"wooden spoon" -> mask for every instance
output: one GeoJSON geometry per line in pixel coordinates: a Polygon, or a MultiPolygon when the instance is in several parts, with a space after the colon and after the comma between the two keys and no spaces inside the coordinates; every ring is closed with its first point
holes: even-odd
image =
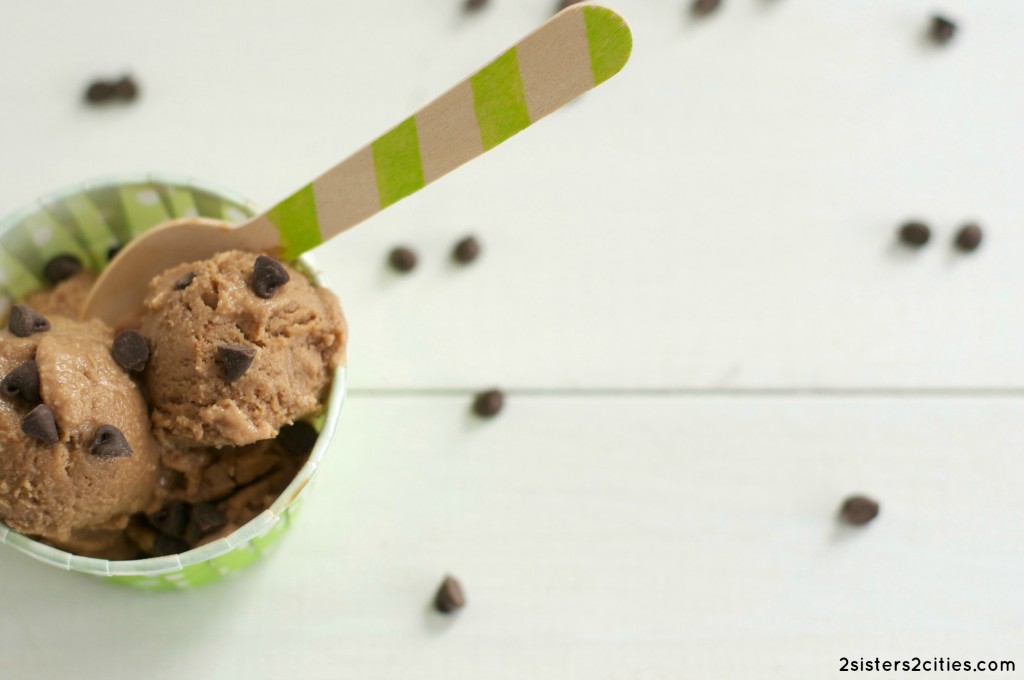
{"type": "Polygon", "coordinates": [[[484,153],[617,73],[627,62],[633,45],[630,31],[624,20],[612,10],[596,5],[576,4],[560,12],[498,58],[359,151],[261,215],[235,228],[216,220],[188,218],[167,222],[131,241],[107,267],[94,286],[81,314],[83,318],[98,317],[116,326],[139,314],[149,280],[178,263],[204,259],[231,249],[273,253],[289,261],[409,195],[470,160],[484,153]]]}

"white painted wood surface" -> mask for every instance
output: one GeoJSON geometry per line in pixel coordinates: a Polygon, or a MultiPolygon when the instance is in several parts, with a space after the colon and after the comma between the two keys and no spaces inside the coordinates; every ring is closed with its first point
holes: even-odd
{"type": "MultiPolygon", "coordinates": [[[[837,676],[840,656],[1010,658],[1024,665],[1024,516],[1021,509],[1024,373],[1022,302],[1024,112],[1024,5],[1013,0],[949,0],[942,6],[963,28],[948,50],[931,50],[920,38],[934,4],[923,0],[730,0],[707,22],[691,22],[679,0],[620,0],[637,39],[634,57],[621,76],[498,150],[373,220],[321,253],[351,317],[353,390],[337,445],[302,519],[277,556],[233,582],[192,593],[150,597],[63,574],[0,550],[0,678],[337,678],[815,678],[837,676]],[[841,531],[833,517],[843,495],[862,489],[883,501],[880,521],[863,532],[841,531]],[[464,580],[471,606],[449,623],[426,612],[431,591],[449,569],[464,580]],[[466,416],[470,389],[492,384],[514,388],[506,415],[483,425],[466,416]],[[936,241],[912,257],[892,246],[894,227],[912,215],[934,224],[936,241]],[[966,219],[981,219],[988,239],[979,253],[956,257],[948,245],[955,229],[966,219]],[[471,231],[485,243],[482,261],[463,271],[446,260],[452,244],[471,231]],[[385,254],[398,241],[418,249],[422,266],[406,279],[386,271],[385,254]]],[[[54,188],[125,170],[176,172],[218,182],[270,204],[407,115],[545,19],[554,2],[497,0],[477,17],[462,17],[455,0],[405,2],[57,2],[0,6],[0,212],[54,188]],[[79,93],[91,76],[137,72],[144,95],[135,107],[97,111],[79,105],[79,93]]]]}

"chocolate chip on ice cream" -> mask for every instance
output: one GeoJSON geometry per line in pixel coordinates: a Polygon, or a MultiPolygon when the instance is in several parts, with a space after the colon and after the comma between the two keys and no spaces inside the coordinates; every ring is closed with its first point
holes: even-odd
{"type": "Polygon", "coordinates": [[[159,511],[148,516],[149,523],[155,528],[165,534],[179,538],[183,538],[185,534],[189,521],[190,506],[186,503],[181,501],[172,501],[159,511]]]}
{"type": "Polygon", "coordinates": [[[186,530],[185,537],[189,542],[194,543],[222,528],[228,524],[228,516],[211,503],[200,503],[193,506],[189,522],[186,530]]]}
{"type": "Polygon", "coordinates": [[[196,276],[195,272],[189,271],[176,280],[174,284],[174,289],[179,291],[187,288],[194,280],[196,276]]]}
{"type": "Polygon", "coordinates": [[[31,410],[21,421],[21,429],[23,433],[46,444],[51,446],[57,443],[60,439],[54,415],[51,409],[43,403],[31,410]]]}
{"type": "Polygon", "coordinates": [[[115,336],[112,347],[112,354],[115,361],[127,371],[140,372],[144,370],[149,359],[150,353],[148,344],[141,334],[133,330],[127,330],[119,333],[115,336]]]}
{"type": "Polygon", "coordinates": [[[111,425],[105,424],[97,428],[89,452],[94,455],[108,457],[130,457],[133,453],[130,445],[122,432],[117,428],[111,425]]]}
{"type": "Polygon", "coordinates": [[[252,287],[255,294],[260,297],[266,299],[273,297],[279,288],[289,282],[290,276],[282,264],[271,257],[260,255],[255,261],[252,278],[252,287]]]}
{"type": "Polygon", "coordinates": [[[63,254],[53,257],[45,266],[43,272],[44,277],[53,284],[57,284],[70,278],[78,273],[82,270],[82,263],[76,256],[69,254],[63,254]]]}
{"type": "Polygon", "coordinates": [[[282,428],[278,437],[278,442],[283,450],[290,455],[297,457],[306,456],[311,452],[319,436],[319,432],[309,423],[302,420],[282,428]]]}
{"type": "Polygon", "coordinates": [[[221,363],[223,376],[227,381],[232,382],[244,376],[251,366],[256,355],[255,349],[237,345],[224,345],[217,348],[218,356],[221,363]]]}
{"type": "Polygon", "coordinates": [[[0,382],[0,391],[5,396],[10,398],[19,397],[29,403],[38,403],[40,399],[39,371],[37,363],[33,360],[27,360],[9,372],[0,382]]]}
{"type": "Polygon", "coordinates": [[[19,304],[12,306],[8,323],[8,328],[13,335],[23,338],[39,332],[43,332],[50,329],[50,323],[46,318],[39,314],[29,307],[19,304]]]}

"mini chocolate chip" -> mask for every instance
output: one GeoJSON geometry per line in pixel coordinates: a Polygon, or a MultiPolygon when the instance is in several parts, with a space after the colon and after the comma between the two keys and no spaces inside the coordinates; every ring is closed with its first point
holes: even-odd
{"type": "Polygon", "coordinates": [[[107,457],[129,457],[134,455],[130,445],[121,430],[109,424],[104,424],[96,429],[90,449],[90,454],[107,457]]]}
{"type": "Polygon", "coordinates": [[[17,304],[12,307],[8,323],[8,327],[11,333],[18,337],[27,337],[38,332],[43,332],[50,329],[50,324],[47,319],[32,309],[24,305],[17,304]]]}
{"type": "Polygon", "coordinates": [[[981,244],[983,237],[982,229],[976,224],[971,223],[963,226],[958,232],[955,239],[955,244],[958,249],[964,252],[971,252],[977,249],[981,244]]]}
{"type": "Polygon", "coordinates": [[[21,428],[23,433],[48,445],[52,446],[59,441],[59,435],[53,412],[48,406],[41,404],[30,411],[21,421],[21,428]]]}
{"type": "Polygon", "coordinates": [[[480,10],[488,4],[488,0],[466,0],[465,5],[465,9],[468,11],[473,11],[480,10]]]}
{"type": "Polygon", "coordinates": [[[114,244],[108,248],[107,253],[107,260],[110,261],[114,259],[123,247],[121,244],[114,244]]]}
{"type": "Polygon", "coordinates": [[[155,539],[153,545],[153,551],[156,556],[165,556],[183,553],[189,550],[190,546],[184,540],[161,533],[155,539]]]}
{"type": "Polygon", "coordinates": [[[88,86],[85,95],[86,100],[91,103],[103,103],[112,100],[115,96],[115,86],[109,82],[103,81],[95,81],[88,86]]]}
{"type": "Polygon", "coordinates": [[[180,291],[190,286],[196,277],[196,273],[192,271],[186,273],[176,280],[174,284],[174,289],[180,291]]]}
{"type": "Polygon", "coordinates": [[[477,259],[481,251],[481,247],[479,242],[474,236],[468,236],[457,243],[453,251],[453,256],[456,261],[466,264],[472,262],[477,259]]]}
{"type": "Polygon", "coordinates": [[[865,525],[879,515],[879,505],[876,501],[861,495],[856,495],[847,498],[842,505],[840,513],[842,518],[846,523],[857,526],[865,525]]]}
{"type": "Polygon", "coordinates": [[[20,397],[28,403],[40,403],[40,384],[38,366],[34,360],[28,360],[19,365],[6,375],[0,383],[0,391],[6,397],[20,397]]]}
{"type": "Polygon", "coordinates": [[[928,226],[920,222],[913,221],[903,224],[898,233],[900,241],[906,245],[917,248],[927,244],[930,239],[931,231],[928,226]]]}
{"type": "Polygon", "coordinates": [[[298,421],[293,424],[282,427],[278,436],[277,440],[283,450],[291,456],[300,457],[308,455],[312,450],[319,436],[318,432],[310,423],[303,421],[298,421]]]}
{"type": "Polygon", "coordinates": [[[217,351],[222,365],[222,370],[224,377],[227,381],[232,382],[242,377],[249,369],[256,355],[255,349],[237,345],[223,345],[218,347],[217,351]]]}
{"type": "Polygon", "coordinates": [[[279,288],[284,285],[290,280],[290,276],[285,268],[280,262],[268,256],[260,255],[255,262],[251,282],[252,291],[260,298],[268,299],[274,296],[279,288]]]}
{"type": "Polygon", "coordinates": [[[939,44],[945,44],[951,41],[955,34],[958,26],[952,21],[940,15],[934,15],[932,18],[929,33],[932,40],[939,44]]]}
{"type": "Polygon", "coordinates": [[[126,371],[140,372],[144,370],[150,356],[150,350],[144,337],[135,330],[127,330],[119,333],[115,336],[112,347],[112,355],[115,361],[126,371]]]}
{"type": "Polygon", "coordinates": [[[115,97],[124,101],[133,101],[138,96],[138,86],[133,78],[129,75],[125,75],[113,84],[113,91],[115,97]]]}
{"type": "Polygon", "coordinates": [[[416,267],[418,259],[415,253],[410,249],[406,247],[396,247],[389,253],[389,263],[395,270],[403,273],[411,271],[416,267]]]}
{"type": "Polygon", "coordinates": [[[192,507],[191,515],[185,535],[187,540],[194,543],[214,532],[222,528],[228,524],[228,517],[214,505],[207,503],[199,503],[192,507]]]}
{"type": "Polygon", "coordinates": [[[447,614],[454,612],[464,607],[466,603],[466,599],[460,583],[453,577],[449,575],[444,578],[434,598],[434,606],[438,612],[447,614]]]}
{"type": "Polygon", "coordinates": [[[158,512],[148,517],[149,523],[155,528],[167,535],[179,538],[184,537],[189,522],[190,506],[182,501],[172,501],[166,505],[158,512]]]}
{"type": "Polygon", "coordinates": [[[63,254],[53,257],[45,266],[43,272],[44,277],[53,284],[59,283],[72,277],[80,272],[82,268],[82,263],[76,256],[69,254],[63,254]]]}
{"type": "Polygon", "coordinates": [[[504,404],[504,394],[499,390],[494,389],[479,393],[474,398],[473,411],[479,416],[487,418],[493,417],[499,413],[502,409],[504,404]]]}
{"type": "Polygon", "coordinates": [[[718,9],[721,4],[721,0],[695,0],[691,6],[691,13],[695,16],[701,17],[709,15],[718,9]]]}

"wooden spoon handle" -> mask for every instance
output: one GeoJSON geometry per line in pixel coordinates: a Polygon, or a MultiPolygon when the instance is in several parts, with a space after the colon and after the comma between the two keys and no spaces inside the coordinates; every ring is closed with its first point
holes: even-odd
{"type": "Polygon", "coordinates": [[[496,146],[573,99],[615,75],[628,61],[632,45],[631,32],[622,17],[602,6],[580,4],[566,8],[486,66],[359,151],[254,220],[261,227],[274,226],[279,235],[283,255],[288,261],[355,225],[496,146]]]}

